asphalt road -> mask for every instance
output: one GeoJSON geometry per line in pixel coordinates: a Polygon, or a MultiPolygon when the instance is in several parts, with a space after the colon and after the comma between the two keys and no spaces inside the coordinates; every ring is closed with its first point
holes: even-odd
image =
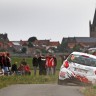
{"type": "Polygon", "coordinates": [[[1,89],[0,90],[0,96],[82,96],[84,95],[80,93],[79,88],[81,87],[75,86],[63,86],[65,85],[61,86],[63,85],[51,84],[28,84],[22,85],[24,84],[20,85],[22,84],[18,84],[16,85],[12,85],[8,87],[1,89]]]}

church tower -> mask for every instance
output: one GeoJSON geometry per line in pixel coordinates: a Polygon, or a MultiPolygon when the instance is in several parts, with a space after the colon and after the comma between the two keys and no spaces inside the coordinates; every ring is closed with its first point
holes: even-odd
{"type": "Polygon", "coordinates": [[[93,23],[91,25],[91,21],[89,21],[90,33],[90,37],[95,37],[96,39],[96,7],[95,9],[94,18],[93,19],[93,23]]]}

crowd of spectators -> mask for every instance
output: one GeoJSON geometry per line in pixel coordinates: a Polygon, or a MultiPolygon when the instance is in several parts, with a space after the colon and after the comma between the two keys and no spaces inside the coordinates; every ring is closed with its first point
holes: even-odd
{"type": "Polygon", "coordinates": [[[0,76],[7,75],[28,75],[26,74],[30,75],[31,73],[30,67],[29,66],[25,60],[24,58],[22,61],[21,61],[19,66],[18,66],[16,61],[14,64],[11,64],[11,61],[10,54],[6,52],[0,52],[0,76]]]}
{"type": "Polygon", "coordinates": [[[47,56],[43,55],[39,54],[40,55],[34,55],[32,62],[34,71],[34,75],[36,75],[37,69],[39,66],[39,75],[48,75],[53,74],[51,75],[55,74],[56,70],[57,62],[56,56],[54,54],[53,56],[50,54],[45,55],[47,56]]]}
{"type": "MultiPolygon", "coordinates": [[[[17,60],[17,62],[14,62],[14,64],[11,64],[10,54],[6,52],[1,52],[0,55],[0,76],[5,75],[30,75],[32,71],[31,70],[28,64],[27,63],[25,58],[22,59],[19,65],[17,60]]],[[[56,56],[51,54],[47,54],[46,56],[44,55],[39,54],[39,55],[37,54],[36,53],[32,59],[32,65],[31,63],[33,70],[33,74],[35,75],[37,74],[37,70],[39,70],[39,75],[48,75],[52,74],[50,75],[55,75],[56,70],[57,62],[56,56]]]]}
{"type": "Polygon", "coordinates": [[[0,75],[8,74],[11,70],[11,63],[10,54],[6,52],[0,52],[0,75]]]}

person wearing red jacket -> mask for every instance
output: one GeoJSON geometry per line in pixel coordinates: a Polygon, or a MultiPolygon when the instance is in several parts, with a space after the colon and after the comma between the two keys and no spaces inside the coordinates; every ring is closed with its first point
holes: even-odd
{"type": "Polygon", "coordinates": [[[31,73],[29,65],[26,63],[25,62],[24,69],[25,75],[28,75],[26,74],[30,75],[31,73]]]}
{"type": "Polygon", "coordinates": [[[52,74],[53,76],[54,70],[54,57],[53,59],[52,55],[50,55],[46,57],[46,67],[47,75],[48,75],[52,74]]]}

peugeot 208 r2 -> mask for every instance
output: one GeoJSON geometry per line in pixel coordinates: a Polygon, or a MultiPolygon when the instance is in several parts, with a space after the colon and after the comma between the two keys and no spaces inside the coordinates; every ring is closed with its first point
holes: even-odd
{"type": "Polygon", "coordinates": [[[69,82],[77,83],[77,84],[81,83],[88,84],[92,84],[96,83],[96,56],[90,54],[79,52],[74,52],[72,53],[68,56],[66,60],[65,59],[60,69],[58,81],[58,84],[63,84],[63,83],[65,84],[69,82]]]}

